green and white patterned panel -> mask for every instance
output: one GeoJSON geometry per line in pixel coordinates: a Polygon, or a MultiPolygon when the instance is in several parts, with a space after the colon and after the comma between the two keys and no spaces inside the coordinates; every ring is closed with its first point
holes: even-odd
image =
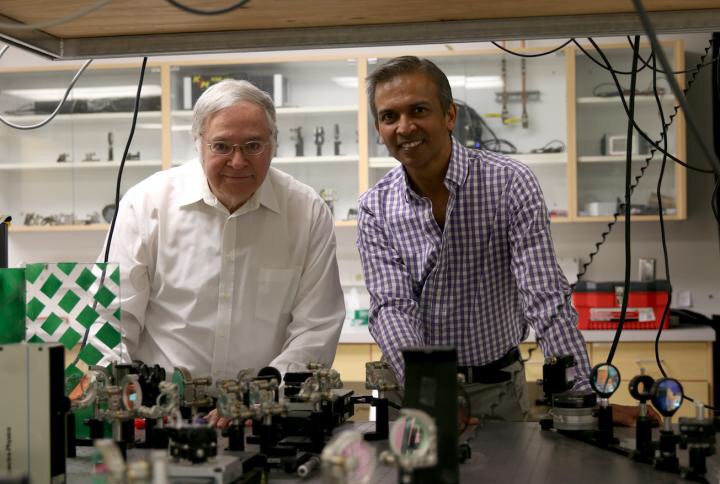
{"type": "MultiPolygon", "coordinates": [[[[87,263],[37,263],[26,265],[26,274],[27,322],[26,337],[29,342],[60,342],[71,352],[82,342],[86,331],[88,335],[86,343],[79,351],[79,359],[87,365],[107,366],[111,363],[123,360],[120,328],[120,299],[119,264],[87,263]]],[[[80,375],[80,370],[71,364],[66,370],[66,375],[71,380],[80,375]]]]}

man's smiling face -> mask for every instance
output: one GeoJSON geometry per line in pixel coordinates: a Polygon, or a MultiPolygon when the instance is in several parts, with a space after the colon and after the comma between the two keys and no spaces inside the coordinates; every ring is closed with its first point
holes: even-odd
{"type": "Polygon", "coordinates": [[[376,127],[380,136],[392,156],[399,160],[411,174],[433,166],[438,167],[448,162],[452,147],[450,133],[455,125],[456,109],[453,103],[446,112],[443,110],[437,86],[429,76],[421,72],[413,72],[395,77],[388,81],[378,84],[375,91],[375,105],[377,112],[376,127]]]}

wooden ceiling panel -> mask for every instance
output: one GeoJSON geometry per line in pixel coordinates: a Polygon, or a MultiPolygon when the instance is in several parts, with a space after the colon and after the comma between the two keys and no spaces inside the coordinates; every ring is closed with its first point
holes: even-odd
{"type": "MultiPolygon", "coordinates": [[[[344,26],[483,19],[624,13],[634,12],[630,0],[607,0],[592,2],[557,0],[455,0],[448,1],[404,0],[396,4],[387,0],[251,0],[243,7],[223,15],[209,16],[194,15],[180,10],[164,0],[123,0],[113,2],[84,17],[59,26],[48,28],[45,32],[61,38],[74,38],[169,33],[248,30],[282,28],[344,26]]],[[[3,0],[0,4],[0,14],[25,23],[38,23],[67,16],[94,3],[94,0],[3,0]]],[[[718,8],[718,0],[645,0],[644,5],[648,11],[664,11],[718,8]]],[[[214,9],[232,5],[236,0],[177,0],[196,9],[214,9]]]]}
{"type": "MultiPolygon", "coordinates": [[[[331,41],[338,45],[397,42],[403,39],[423,42],[423,26],[429,26],[427,42],[443,36],[452,41],[454,33],[471,36],[473,26],[479,41],[485,35],[525,38],[547,36],[552,32],[567,32],[573,24],[584,29],[607,20],[608,27],[618,23],[609,19],[635,19],[631,0],[576,1],[562,0],[448,0],[444,1],[408,0],[393,3],[386,0],[251,0],[243,7],[223,15],[205,16],[184,12],[165,0],[114,0],[79,19],[31,33],[0,28],[0,35],[21,45],[37,46],[58,57],[77,55],[83,51],[103,56],[102,48],[114,50],[115,55],[122,54],[122,37],[128,40],[128,55],[137,55],[145,44],[148,53],[159,53],[172,48],[173,39],[184,39],[188,42],[176,51],[186,51],[194,45],[198,51],[221,50],[222,46],[233,42],[231,38],[215,36],[214,43],[204,43],[203,34],[239,33],[236,47],[251,46],[254,32],[268,45],[273,34],[290,48],[321,47],[331,41]],[[403,35],[392,33],[402,31],[407,26],[403,35]],[[59,45],[57,49],[52,45],[55,40],[59,45]]],[[[66,17],[93,4],[96,0],[1,0],[0,13],[6,20],[34,24],[66,17]]],[[[709,22],[702,12],[720,12],[720,0],[644,0],[645,8],[672,23],[674,13],[693,13],[709,22]]],[[[187,6],[199,9],[215,9],[232,5],[237,0],[177,0],[187,6]]]]}

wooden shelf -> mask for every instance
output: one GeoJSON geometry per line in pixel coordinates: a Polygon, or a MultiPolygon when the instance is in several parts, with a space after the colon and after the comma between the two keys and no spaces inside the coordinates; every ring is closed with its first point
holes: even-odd
{"type": "MultiPolygon", "coordinates": [[[[626,155],[592,155],[590,156],[578,156],[578,163],[617,163],[626,161],[626,155]]],[[[638,162],[645,161],[649,155],[632,155],[632,162],[638,162]]]]}
{"type": "Polygon", "coordinates": [[[110,224],[95,224],[83,225],[77,224],[79,225],[42,225],[36,226],[14,225],[10,225],[10,233],[25,233],[48,232],[104,232],[108,230],[110,224]]]}
{"type": "Polygon", "coordinates": [[[395,158],[389,157],[369,157],[369,168],[393,168],[399,165],[399,162],[395,158]]]}
{"type": "MultiPolygon", "coordinates": [[[[288,106],[276,107],[276,115],[318,114],[343,113],[358,113],[358,105],[341,105],[339,106],[288,106]]],[[[186,118],[187,117],[192,117],[193,112],[190,110],[175,110],[171,112],[173,116],[186,118]]]]}
{"type": "MultiPolygon", "coordinates": [[[[26,233],[49,232],[104,232],[108,230],[110,224],[70,225],[44,225],[36,226],[14,225],[10,225],[10,233],[26,233]]],[[[335,227],[356,227],[358,221],[354,220],[342,220],[335,222],[335,227]]]]}
{"type": "MultiPolygon", "coordinates": [[[[276,157],[271,160],[271,165],[280,164],[314,164],[337,163],[357,163],[359,159],[358,155],[340,156],[334,156],[314,156],[292,157],[276,157]]],[[[191,160],[189,160],[179,162],[177,161],[173,162],[173,166],[179,166],[191,160]]]]}
{"type": "Polygon", "coordinates": [[[342,156],[335,156],[332,155],[328,156],[314,156],[292,157],[276,157],[272,159],[272,164],[300,164],[311,163],[309,164],[318,163],[353,163],[358,162],[359,159],[357,155],[342,156]]]}
{"type": "MultiPolygon", "coordinates": [[[[566,165],[567,161],[567,153],[562,152],[560,153],[519,153],[506,155],[509,157],[522,162],[528,165],[566,165]]],[[[400,163],[393,157],[370,157],[369,162],[370,168],[393,168],[400,163]]]]}
{"type": "MultiPolygon", "coordinates": [[[[60,162],[38,163],[14,163],[6,164],[0,163],[0,171],[40,171],[63,170],[81,170],[104,169],[117,169],[120,165],[119,161],[110,162],[101,160],[94,162],[60,162]]],[[[147,161],[126,161],[125,166],[126,169],[133,168],[161,168],[161,161],[157,160],[149,160],[147,161]]]]}
{"type": "MultiPolygon", "coordinates": [[[[356,87],[338,90],[330,80],[307,90],[308,97],[301,94],[293,99],[309,105],[276,107],[279,123],[286,127],[305,126],[310,140],[312,126],[326,123],[325,156],[312,156],[316,151],[306,139],[305,150],[308,156],[277,156],[271,162],[279,169],[294,173],[305,182],[325,176],[339,176],[336,171],[352,175],[353,179],[344,180],[344,197],[367,190],[371,182],[388,170],[398,166],[399,162],[390,156],[368,157],[368,151],[386,154],[385,150],[374,145],[372,122],[363,81],[373,67],[372,58],[385,52],[343,52],[328,56],[320,56],[312,62],[332,61],[340,74],[358,81],[356,87]],[[343,124],[343,151],[351,153],[335,157],[327,133],[328,118],[343,124]],[[349,126],[358,131],[351,142],[349,126]],[[321,105],[334,102],[341,105],[321,105]]],[[[588,130],[598,131],[595,125],[585,125],[582,120],[597,115],[600,123],[617,123],[610,107],[620,104],[620,97],[578,96],[577,91],[589,95],[593,85],[593,73],[587,74],[576,63],[576,55],[563,55],[553,72],[566,83],[553,84],[553,94],[565,94],[565,104],[552,105],[546,116],[558,123],[564,115],[567,122],[553,127],[553,138],[561,139],[566,145],[566,153],[519,153],[506,155],[531,167],[543,184],[548,205],[560,206],[567,210],[568,216],[551,218],[552,223],[594,222],[612,220],[607,216],[579,216],[578,201],[584,194],[583,177],[590,171],[616,172],[625,161],[625,155],[611,156],[597,155],[600,151],[589,138],[588,130]],[[593,105],[601,109],[593,114],[593,105]]],[[[189,66],[209,66],[225,64],[244,64],[286,62],[313,74],[328,74],[314,71],[323,67],[298,67],[309,58],[304,54],[296,56],[288,54],[280,60],[266,55],[229,61],[227,57],[162,60],[155,64],[161,75],[162,111],[140,111],[138,129],[144,129],[142,143],[147,144],[149,138],[158,140],[163,160],[126,162],[130,178],[144,177],[158,170],[183,164],[185,160],[172,161],[173,149],[179,158],[193,157],[188,136],[173,136],[173,131],[190,130],[193,111],[171,108],[176,73],[189,66]]],[[[18,181],[34,186],[48,177],[59,177],[60,187],[70,175],[87,179],[116,173],[120,163],[108,161],[60,163],[54,162],[54,151],[44,152],[33,144],[0,165],[0,179],[4,176],[9,184],[18,181]]],[[[46,141],[59,144],[71,132],[79,133],[95,129],[116,132],[119,126],[129,126],[132,112],[59,114],[56,118],[58,130],[46,141]]],[[[489,49],[447,52],[431,49],[425,55],[443,57],[454,65],[471,62],[475,58],[503,55],[493,48],[489,49]]],[[[668,220],[684,219],[686,215],[686,183],[684,171],[676,166],[674,172],[675,194],[679,215],[667,215],[668,220]]],[[[525,131],[503,126],[508,139],[524,140],[523,150],[541,145],[546,133],[525,131]]],[[[679,115],[672,128],[673,149],[682,159],[686,148],[684,118],[679,115]]],[[[106,225],[94,229],[90,226],[50,227],[15,227],[14,232],[107,230],[106,225]]],[[[645,114],[655,109],[654,95],[639,95],[634,98],[645,114]]],[[[19,124],[33,124],[48,115],[7,115],[19,124]]],[[[683,69],[682,45],[673,41],[674,69],[683,69]]],[[[283,154],[292,155],[295,151],[283,132],[283,154]]],[[[672,106],[676,99],[668,91],[660,98],[664,106],[672,106]]],[[[626,55],[630,50],[624,43],[606,47],[626,55]]],[[[100,157],[106,155],[98,145],[72,154],[96,151],[100,157]]],[[[635,155],[632,160],[636,169],[649,155],[635,155]]],[[[337,221],[336,227],[355,227],[357,221],[337,221]]],[[[657,216],[638,216],[634,220],[657,220],[657,216]]],[[[108,65],[108,77],[119,66],[108,65]]],[[[54,70],[37,67],[37,71],[54,70]]],[[[292,77],[291,70],[282,74],[292,77]]],[[[10,208],[22,211],[22,206],[10,208]]]]}
{"type": "Polygon", "coordinates": [[[506,155],[512,158],[529,165],[566,165],[567,161],[567,153],[563,152],[558,153],[521,153],[506,155]]]}
{"type": "Polygon", "coordinates": [[[357,225],[357,220],[342,220],[338,221],[335,221],[335,227],[356,227],[357,225]]]}
{"type": "MultiPolygon", "coordinates": [[[[591,96],[589,97],[581,97],[577,98],[577,105],[623,105],[620,96],[609,96],[607,97],[591,96]]],[[[655,104],[656,102],[655,97],[651,95],[637,95],[635,99],[636,104],[655,104]]],[[[672,103],[674,99],[672,96],[666,94],[660,97],[661,103],[672,103]]],[[[629,98],[626,94],[625,98],[628,103],[629,98]]]]}
{"type": "MultiPolygon", "coordinates": [[[[611,215],[595,216],[579,215],[573,220],[576,222],[613,222],[613,216],[611,215]]],[[[631,222],[657,222],[659,219],[659,215],[631,215],[631,222]]],[[[676,214],[666,214],[664,217],[664,221],[670,221],[683,220],[676,214]]],[[[617,218],[619,222],[624,221],[624,215],[617,218]]]]}
{"type": "MultiPolygon", "coordinates": [[[[88,121],[111,120],[115,119],[122,120],[131,119],[134,112],[101,112],[99,113],[79,113],[59,114],[50,122],[75,122],[88,121]]],[[[45,120],[50,114],[29,114],[27,115],[4,115],[5,119],[23,125],[25,121],[34,122],[45,120]]],[[[161,118],[161,111],[140,111],[138,114],[138,119],[147,118],[161,118]]]]}

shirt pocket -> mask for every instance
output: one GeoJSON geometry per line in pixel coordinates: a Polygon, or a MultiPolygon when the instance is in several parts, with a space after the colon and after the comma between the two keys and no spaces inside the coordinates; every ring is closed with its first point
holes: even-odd
{"type": "Polygon", "coordinates": [[[255,315],[258,319],[270,322],[277,322],[282,314],[286,314],[290,312],[299,279],[299,270],[294,268],[288,269],[260,268],[258,274],[257,297],[255,307],[255,315]]]}

